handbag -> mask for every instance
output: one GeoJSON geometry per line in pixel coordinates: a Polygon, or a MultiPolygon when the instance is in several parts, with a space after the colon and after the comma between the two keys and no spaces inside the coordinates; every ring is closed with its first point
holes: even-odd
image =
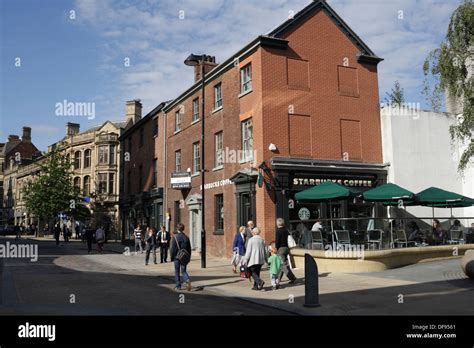
{"type": "Polygon", "coordinates": [[[249,279],[251,275],[251,273],[246,265],[242,264],[240,267],[240,278],[244,278],[249,279]]]}
{"type": "Polygon", "coordinates": [[[174,237],[178,250],[176,257],[177,260],[182,264],[186,266],[190,261],[191,257],[191,256],[188,252],[188,251],[180,247],[176,237],[174,237]]]}
{"type": "Polygon", "coordinates": [[[297,246],[296,242],[291,234],[289,234],[287,238],[287,242],[289,250],[290,249],[295,248],[297,246]]]}

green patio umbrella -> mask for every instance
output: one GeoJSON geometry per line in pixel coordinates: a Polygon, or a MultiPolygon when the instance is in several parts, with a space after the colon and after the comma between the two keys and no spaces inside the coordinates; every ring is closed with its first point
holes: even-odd
{"type": "MultiPolygon", "coordinates": [[[[371,202],[382,202],[386,205],[399,205],[399,201],[406,202],[412,202],[415,198],[415,194],[412,192],[392,183],[388,183],[366,191],[361,194],[361,198],[366,201],[371,202]]],[[[393,245],[393,219],[390,224],[390,231],[391,245],[393,245]]]]}
{"type": "Polygon", "coordinates": [[[415,194],[395,184],[391,183],[388,183],[366,191],[361,194],[362,199],[366,201],[373,202],[389,202],[393,201],[397,202],[401,200],[406,201],[411,201],[415,199],[415,194]]]}
{"type": "Polygon", "coordinates": [[[453,204],[457,202],[461,202],[467,198],[467,197],[461,195],[453,192],[444,190],[436,187],[431,187],[416,194],[417,198],[421,205],[430,206],[437,204],[445,205],[449,204],[453,204]]]}
{"type": "Polygon", "coordinates": [[[321,201],[325,201],[339,199],[346,199],[352,197],[356,195],[356,193],[350,189],[346,187],[331,181],[326,181],[326,182],[300,192],[296,193],[295,197],[298,201],[302,200],[321,201]]]}
{"type": "Polygon", "coordinates": [[[327,181],[321,184],[297,193],[295,195],[295,199],[299,201],[304,200],[314,201],[319,202],[329,202],[330,208],[330,220],[331,224],[332,238],[334,238],[333,233],[334,229],[333,226],[331,201],[334,200],[346,199],[357,196],[357,193],[346,187],[331,181],[327,181]]]}

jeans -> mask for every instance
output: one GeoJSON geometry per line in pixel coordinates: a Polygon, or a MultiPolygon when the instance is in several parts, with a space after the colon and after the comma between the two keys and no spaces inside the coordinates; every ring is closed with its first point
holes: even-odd
{"type": "Polygon", "coordinates": [[[249,267],[248,268],[248,269],[251,273],[252,278],[254,279],[254,283],[253,287],[255,288],[261,284],[262,282],[261,278],[260,277],[260,273],[262,266],[263,265],[253,265],[249,267]]]}
{"type": "Polygon", "coordinates": [[[148,264],[150,255],[150,252],[154,253],[153,254],[154,263],[156,264],[157,263],[156,252],[156,246],[154,245],[147,245],[146,250],[146,261],[145,259],[146,264],[148,264]]]}
{"type": "Polygon", "coordinates": [[[140,239],[135,239],[135,252],[137,252],[137,247],[139,247],[141,253],[143,253],[142,240],[140,239]]]}
{"type": "Polygon", "coordinates": [[[182,273],[183,279],[185,282],[189,282],[190,278],[189,275],[186,270],[186,265],[181,264],[179,260],[174,260],[175,274],[175,280],[176,288],[181,288],[181,282],[180,273],[182,273]]]}
{"type": "Polygon", "coordinates": [[[271,274],[271,283],[272,287],[275,287],[279,285],[280,281],[278,277],[278,274],[271,274]]]}
{"type": "Polygon", "coordinates": [[[294,275],[289,266],[288,262],[289,248],[285,247],[280,247],[278,250],[278,254],[282,259],[283,263],[278,277],[281,282],[284,273],[290,281],[292,281],[296,279],[295,275],[294,275]]]}

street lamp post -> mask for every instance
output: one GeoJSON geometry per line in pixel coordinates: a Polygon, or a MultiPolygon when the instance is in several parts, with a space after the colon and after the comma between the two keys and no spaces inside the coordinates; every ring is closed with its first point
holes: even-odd
{"type": "Polygon", "coordinates": [[[189,66],[197,66],[201,63],[201,80],[202,98],[201,102],[202,106],[201,115],[201,152],[201,194],[202,198],[201,207],[201,268],[206,268],[206,242],[205,219],[205,191],[204,187],[205,183],[205,150],[204,152],[205,144],[205,68],[204,63],[206,59],[206,55],[197,55],[191,54],[185,61],[184,63],[189,66]]]}

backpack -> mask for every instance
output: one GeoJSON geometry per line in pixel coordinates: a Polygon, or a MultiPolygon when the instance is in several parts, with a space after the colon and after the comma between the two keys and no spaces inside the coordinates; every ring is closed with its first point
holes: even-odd
{"type": "Polygon", "coordinates": [[[175,240],[178,250],[176,257],[176,258],[179,262],[185,266],[190,262],[191,258],[191,256],[186,249],[182,248],[180,248],[179,243],[176,237],[175,236],[175,240]]]}

